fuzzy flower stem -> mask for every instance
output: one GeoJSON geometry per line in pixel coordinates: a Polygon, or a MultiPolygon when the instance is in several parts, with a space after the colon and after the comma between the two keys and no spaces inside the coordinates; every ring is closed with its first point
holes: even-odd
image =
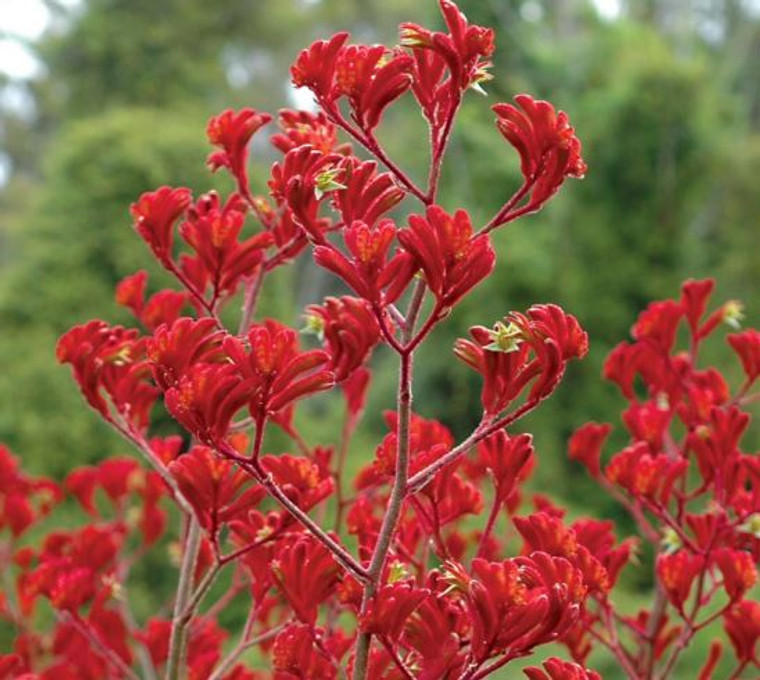
{"type": "Polygon", "coordinates": [[[185,541],[181,567],[174,607],[174,612],[169,644],[169,653],[165,678],[169,680],[178,680],[184,676],[184,670],[187,648],[187,628],[190,618],[185,616],[185,610],[191,596],[193,579],[201,541],[201,530],[200,525],[195,516],[190,515],[185,541]]]}

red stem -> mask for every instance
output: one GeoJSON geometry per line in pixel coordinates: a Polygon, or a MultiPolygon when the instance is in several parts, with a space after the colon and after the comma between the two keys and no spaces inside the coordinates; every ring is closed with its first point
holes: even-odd
{"type": "Polygon", "coordinates": [[[439,139],[435,140],[431,133],[431,149],[432,153],[431,166],[428,181],[427,204],[434,204],[436,199],[438,186],[440,178],[442,163],[450,138],[452,127],[461,103],[461,95],[457,89],[459,95],[451,109],[449,115],[442,129],[439,139]]]}
{"type": "Polygon", "coordinates": [[[405,173],[391,160],[371,133],[363,134],[354,129],[337,109],[325,109],[331,120],[382,162],[388,169],[408,191],[424,204],[428,205],[428,198],[405,173]]]}
{"type": "Polygon", "coordinates": [[[503,500],[500,498],[497,488],[494,498],[490,513],[489,514],[486,525],[481,535],[475,557],[481,557],[486,545],[488,538],[492,532],[501,509],[503,500]]]}
{"type": "MultiPolygon", "coordinates": [[[[368,579],[364,589],[362,605],[362,613],[366,612],[379,584],[391,544],[400,516],[407,489],[410,449],[410,432],[412,393],[411,389],[412,375],[412,354],[400,354],[400,363],[398,397],[397,451],[394,481],[378,539],[373,552],[368,571],[368,579]]],[[[372,634],[367,632],[359,634],[356,646],[353,680],[364,680],[366,677],[372,634]]],[[[411,326],[406,332],[411,332],[411,326]]]]}
{"type": "Polygon", "coordinates": [[[469,451],[473,446],[493,433],[510,425],[529,412],[538,405],[539,401],[528,401],[513,412],[494,422],[486,420],[482,421],[469,437],[435,461],[412,476],[408,481],[408,493],[416,493],[422,488],[441,470],[469,451]]]}
{"type": "Polygon", "coordinates": [[[489,233],[495,229],[514,220],[530,211],[527,206],[516,210],[513,210],[518,203],[526,196],[534,184],[539,174],[537,171],[530,179],[525,180],[523,184],[513,196],[509,199],[489,222],[479,231],[477,235],[485,234],[489,233]]]}

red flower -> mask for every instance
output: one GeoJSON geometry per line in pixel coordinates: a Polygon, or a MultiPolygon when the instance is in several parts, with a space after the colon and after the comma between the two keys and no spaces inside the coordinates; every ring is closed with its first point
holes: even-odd
{"type": "Polygon", "coordinates": [[[680,304],[689,325],[692,335],[696,338],[699,333],[699,323],[706,310],[708,300],[714,288],[715,282],[713,279],[695,280],[690,279],[682,284],[680,304]]]}
{"type": "MultiPolygon", "coordinates": [[[[187,453],[170,463],[169,470],[177,482],[179,488],[193,508],[200,524],[212,537],[216,536],[223,523],[236,513],[231,511],[249,478],[244,472],[231,462],[218,456],[210,449],[204,446],[196,446],[187,453]]],[[[252,509],[265,495],[264,489],[258,486],[245,494],[245,509],[252,509]]]]}
{"type": "Polygon", "coordinates": [[[344,225],[350,225],[358,220],[372,226],[382,216],[403,200],[405,193],[395,182],[390,173],[377,173],[377,164],[373,161],[362,161],[350,156],[341,165],[342,171],[341,182],[346,188],[337,190],[332,194],[334,207],[340,214],[344,225]]]}
{"type": "Polygon", "coordinates": [[[439,0],[439,5],[448,29],[449,33],[434,32],[412,23],[401,24],[401,45],[415,50],[431,50],[444,61],[450,72],[450,87],[462,92],[471,85],[489,79],[486,69],[491,65],[486,61],[494,51],[494,30],[474,25],[470,25],[455,3],[448,0],[439,0]]]}
{"type": "Polygon", "coordinates": [[[460,209],[452,217],[437,206],[432,206],[427,209],[425,217],[414,215],[409,217],[410,229],[399,232],[398,237],[404,249],[412,255],[417,265],[423,270],[427,284],[436,297],[441,311],[449,309],[468,292],[490,274],[495,264],[495,253],[487,235],[474,236],[471,222],[467,213],[460,209]]]}
{"type": "Polygon", "coordinates": [[[306,87],[310,89],[323,109],[329,112],[333,109],[333,103],[339,93],[334,86],[337,63],[337,57],[349,37],[348,33],[342,32],[334,35],[329,41],[323,40],[315,42],[307,49],[301,51],[295,63],[291,68],[292,83],[297,87],[306,87]]]}
{"type": "Polygon", "coordinates": [[[67,490],[74,495],[85,510],[94,517],[98,515],[94,502],[94,494],[98,486],[102,489],[111,502],[114,508],[121,508],[126,497],[143,481],[144,474],[137,462],[130,458],[111,458],[101,463],[96,467],[82,467],[75,470],[67,476],[65,483],[67,490]]]}
{"type": "Polygon", "coordinates": [[[207,134],[209,143],[222,149],[209,155],[207,162],[214,172],[221,167],[227,167],[237,182],[240,191],[244,196],[249,194],[246,164],[248,152],[248,144],[253,135],[262,127],[271,121],[271,115],[264,113],[259,113],[250,108],[244,108],[237,112],[228,109],[210,119],[207,126],[207,134]]]}
{"type": "Polygon", "coordinates": [[[316,463],[304,457],[285,454],[278,455],[266,455],[261,458],[261,466],[267,473],[271,474],[274,480],[293,502],[303,510],[307,511],[331,495],[334,489],[334,482],[332,477],[316,463]]]}
{"type": "Polygon", "coordinates": [[[157,396],[157,390],[148,381],[150,371],[145,356],[145,340],[138,338],[136,331],[117,326],[111,328],[104,322],[96,320],[82,326],[74,327],[59,339],[56,349],[58,362],[71,364],[74,376],[87,402],[109,422],[115,423],[111,407],[131,425],[141,430],[148,427],[150,411],[157,396]]]}
{"type": "Polygon", "coordinates": [[[51,480],[44,478],[30,478],[19,469],[17,461],[8,448],[0,444],[0,530],[8,527],[14,539],[24,533],[35,521],[48,513],[63,497],[61,489],[51,480]]]}
{"type": "Polygon", "coordinates": [[[561,519],[539,512],[527,517],[513,517],[513,523],[525,541],[524,553],[539,551],[557,557],[563,557],[582,572],[585,584],[591,592],[603,594],[609,590],[610,585],[607,573],[600,561],[595,557],[587,547],[578,543],[574,530],[564,526],[561,519]]]}
{"type": "Polygon", "coordinates": [[[352,373],[350,377],[343,382],[341,386],[343,390],[346,401],[346,405],[349,416],[354,423],[359,418],[364,409],[366,400],[366,395],[371,379],[371,375],[368,369],[363,368],[359,368],[352,373]]]}
{"type": "Polygon", "coordinates": [[[590,519],[579,519],[571,526],[578,544],[586,548],[602,565],[607,573],[607,577],[611,588],[615,583],[621,570],[626,564],[636,548],[638,541],[634,538],[628,538],[615,548],[615,537],[613,533],[614,522],[610,521],[605,521],[590,519]]]}
{"type": "Polygon", "coordinates": [[[642,404],[634,402],[622,413],[622,419],[634,440],[648,443],[652,452],[658,452],[662,450],[664,437],[669,427],[673,414],[671,410],[654,401],[648,401],[642,404]]]}
{"type": "Polygon", "coordinates": [[[600,473],[600,464],[601,450],[612,429],[610,424],[599,424],[591,422],[576,430],[570,439],[568,446],[570,459],[578,461],[585,465],[593,477],[598,477],[600,473]]]}
{"type": "Polygon", "coordinates": [[[349,45],[341,48],[335,60],[335,92],[348,97],[353,119],[364,132],[370,132],[376,128],[386,107],[401,96],[412,85],[409,70],[412,60],[409,56],[401,52],[388,51],[384,46],[349,45]]]}
{"type": "Polygon", "coordinates": [[[530,197],[523,211],[528,212],[537,210],[557,191],[568,176],[582,178],[586,171],[586,166],[581,157],[581,144],[563,111],[556,113],[554,108],[549,102],[533,99],[530,95],[522,94],[514,97],[518,107],[508,104],[496,104],[493,109],[497,116],[497,126],[502,134],[517,150],[521,159],[521,168],[526,185],[532,185],[530,197]]]}
{"type": "Polygon", "coordinates": [[[416,587],[411,581],[384,584],[371,600],[366,613],[361,617],[361,626],[363,631],[382,636],[395,645],[402,633],[407,620],[429,594],[428,590],[416,587]]]}
{"type": "Polygon", "coordinates": [[[317,217],[321,202],[328,193],[346,187],[342,182],[343,169],[340,164],[342,157],[336,153],[324,154],[309,146],[304,145],[287,152],[282,162],[273,164],[268,184],[271,194],[278,204],[288,208],[297,224],[317,243],[325,242],[324,232],[327,226],[327,221],[317,217]]]}
{"type": "Polygon", "coordinates": [[[689,596],[694,580],[704,567],[704,561],[700,556],[693,554],[687,550],[683,549],[669,555],[659,555],[656,564],[656,569],[659,580],[665,591],[669,600],[678,611],[682,612],[685,603],[689,596]]]}
{"type": "Polygon", "coordinates": [[[148,619],[144,630],[135,632],[135,638],[143,644],[148,650],[152,661],[155,666],[160,666],[164,664],[168,658],[170,635],[171,637],[172,623],[170,620],[155,618],[148,619]]]}
{"type": "Polygon", "coordinates": [[[722,548],[713,553],[713,558],[723,575],[723,585],[728,595],[733,602],[742,598],[746,592],[757,583],[758,575],[756,566],[752,554],[744,551],[722,548]]]}
{"type": "Polygon", "coordinates": [[[484,466],[490,472],[495,488],[495,499],[499,504],[509,501],[510,497],[516,489],[518,482],[523,479],[532,466],[532,460],[534,452],[531,435],[523,434],[510,438],[506,431],[500,430],[481,442],[478,446],[478,453],[479,463],[484,466]]]}
{"type": "Polygon", "coordinates": [[[191,366],[175,386],[170,387],[165,393],[165,404],[170,414],[184,427],[198,438],[200,442],[213,447],[224,441],[229,431],[232,419],[236,413],[247,404],[250,397],[250,390],[241,377],[237,368],[229,364],[209,364],[199,363],[191,366]]]}
{"type": "Polygon", "coordinates": [[[328,244],[317,246],[314,251],[314,261],[338,275],[359,295],[372,303],[383,304],[391,304],[402,294],[416,271],[416,266],[412,257],[408,253],[398,252],[388,260],[388,254],[397,232],[395,224],[388,218],[373,226],[360,221],[354,222],[344,230],[343,236],[350,258],[328,244]]]}
{"type": "Polygon", "coordinates": [[[141,270],[132,275],[125,277],[116,287],[115,299],[117,303],[130,309],[137,318],[139,318],[144,305],[145,293],[148,275],[145,270],[141,270]]]}
{"type": "Polygon", "coordinates": [[[723,647],[721,642],[717,640],[713,640],[710,644],[707,658],[705,663],[701,669],[698,680],[712,680],[714,672],[722,655],[722,651],[723,647]]]}
{"type": "Polygon", "coordinates": [[[674,483],[688,470],[688,460],[681,458],[675,460],[662,453],[652,456],[648,445],[642,441],[628,447],[614,456],[605,469],[605,474],[608,480],[624,488],[635,498],[644,498],[663,505],[668,504],[674,483]]]}
{"type": "Polygon", "coordinates": [[[562,635],[576,621],[586,594],[581,573],[566,560],[537,552],[528,557],[509,559],[502,562],[491,562],[478,558],[473,559],[471,577],[456,567],[452,567],[450,580],[463,590],[472,623],[472,654],[475,661],[481,662],[509,648],[511,653],[528,652],[535,646],[562,635]]]}
{"type": "Polygon", "coordinates": [[[737,657],[740,662],[750,662],[755,656],[755,649],[760,638],[760,602],[745,600],[736,604],[723,615],[725,629],[734,648],[737,657]]]}
{"type": "Polygon", "coordinates": [[[449,679],[458,677],[463,669],[466,655],[460,643],[467,634],[469,628],[467,611],[459,598],[455,599],[447,596],[449,584],[445,582],[439,573],[434,571],[429,574],[426,585],[431,592],[420,604],[408,619],[404,627],[403,642],[416,651],[420,657],[419,665],[421,670],[420,679],[425,680],[449,679]]]}
{"type": "Polygon", "coordinates": [[[331,117],[340,116],[336,101],[343,96],[347,96],[353,119],[366,134],[376,128],[386,107],[404,93],[411,85],[411,77],[408,72],[412,59],[405,53],[388,51],[384,46],[346,45],[348,33],[338,33],[328,41],[319,41],[302,51],[291,70],[294,86],[310,88],[321,108],[331,117]]]}
{"type": "Polygon", "coordinates": [[[264,323],[251,326],[247,337],[250,350],[246,351],[243,342],[229,335],[224,342],[224,350],[243,379],[248,395],[248,404],[251,415],[257,418],[274,415],[296,400],[311,394],[328,389],[335,384],[334,374],[326,368],[330,358],[326,352],[319,350],[302,352],[298,350],[296,332],[271,319],[264,323]]]}
{"type": "Polygon", "coordinates": [[[668,354],[671,350],[674,342],[678,324],[684,313],[683,305],[673,300],[666,300],[652,303],[640,314],[632,330],[632,334],[635,339],[643,344],[650,345],[662,354],[668,354]]]}
{"type": "Polygon", "coordinates": [[[556,305],[536,305],[528,310],[527,315],[514,313],[495,325],[494,331],[478,325],[469,329],[474,341],[459,339],[454,348],[456,355],[484,377],[481,399],[486,415],[500,414],[532,381],[528,401],[534,404],[550,395],[563,375],[568,360],[585,356],[588,346],[587,337],[575,318],[567,314],[556,305]]]}
{"type": "Polygon", "coordinates": [[[592,670],[584,668],[578,664],[552,657],[546,660],[543,664],[544,670],[536,667],[525,668],[523,671],[530,680],[602,680],[602,676],[592,670]]]}
{"type": "Polygon", "coordinates": [[[747,387],[751,385],[760,377],[760,331],[753,329],[749,329],[740,333],[728,335],[727,340],[730,345],[741,361],[746,378],[747,387]]]}
{"type": "Polygon", "coordinates": [[[136,318],[148,331],[153,331],[163,324],[171,325],[179,318],[181,311],[187,300],[187,294],[170,290],[162,290],[155,294],[146,302],[145,297],[145,291],[147,283],[147,272],[141,270],[133,275],[126,277],[116,286],[116,302],[128,308],[136,318]]]}
{"type": "Polygon", "coordinates": [[[220,363],[225,357],[221,350],[223,334],[217,330],[214,320],[208,317],[196,320],[189,318],[181,318],[171,325],[160,326],[147,343],[147,355],[152,366],[153,377],[163,391],[178,385],[181,378],[193,365],[201,363],[220,363]]]}
{"type": "Polygon", "coordinates": [[[278,551],[271,568],[276,583],[300,620],[313,626],[316,620],[319,605],[333,593],[338,583],[341,572],[340,567],[326,547],[309,535],[304,534],[291,541],[283,544],[278,551]]]}
{"type": "Polygon", "coordinates": [[[716,407],[711,408],[709,421],[690,435],[689,444],[695,455],[699,470],[705,484],[713,484],[715,497],[720,502],[728,499],[738,489],[738,481],[735,476],[739,461],[740,452],[739,443],[750,422],[750,416],[734,406],[725,409],[716,407]]]}
{"type": "Polygon", "coordinates": [[[190,190],[186,188],[173,188],[165,186],[153,192],[147,192],[142,194],[136,203],[133,203],[130,209],[134,220],[134,227],[146,242],[160,262],[167,268],[171,268],[173,239],[173,228],[176,221],[191,204],[192,198],[190,190]]]}
{"type": "Polygon", "coordinates": [[[323,112],[313,113],[306,111],[296,111],[284,109],[278,112],[277,123],[282,132],[271,136],[270,141],[277,149],[284,153],[303,145],[308,145],[327,155],[336,149],[337,137],[335,125],[329,121],[323,112]]]}
{"type": "Polygon", "coordinates": [[[163,290],[156,293],[147,300],[141,313],[139,320],[148,331],[154,331],[162,325],[171,325],[181,316],[182,310],[188,300],[188,294],[171,290],[163,290]]]}
{"type": "Polygon", "coordinates": [[[266,231],[242,241],[238,239],[246,217],[246,206],[236,194],[232,195],[225,205],[221,206],[217,192],[211,192],[200,197],[194,206],[188,210],[188,218],[180,227],[180,235],[196,253],[200,262],[206,271],[203,280],[208,280],[213,288],[213,300],[215,301],[223,294],[233,295],[242,279],[253,277],[263,258],[263,251],[274,242],[272,235],[266,231]]]}
{"type": "Polygon", "coordinates": [[[321,635],[323,631],[310,625],[290,624],[278,634],[273,647],[273,656],[274,680],[296,680],[300,678],[318,678],[326,680],[332,680],[337,677],[338,671],[332,662],[318,646],[315,640],[315,635],[321,635]]]}
{"type": "Polygon", "coordinates": [[[38,556],[38,564],[33,571],[27,573],[20,589],[22,610],[31,612],[35,598],[40,594],[48,598],[55,608],[76,611],[79,607],[93,599],[101,586],[103,576],[110,576],[115,568],[115,561],[123,539],[123,529],[116,525],[89,526],[77,531],[52,533],[48,535],[38,556]]]}
{"type": "Polygon", "coordinates": [[[307,317],[308,329],[313,329],[324,339],[326,351],[330,357],[330,370],[334,371],[336,383],[343,382],[367,361],[373,348],[380,340],[380,328],[369,304],[364,300],[346,296],[341,298],[326,298],[322,306],[312,305],[307,308],[307,317]]]}

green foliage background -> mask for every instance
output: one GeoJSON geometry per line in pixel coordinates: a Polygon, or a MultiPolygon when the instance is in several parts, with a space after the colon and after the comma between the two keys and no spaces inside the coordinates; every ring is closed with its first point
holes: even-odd
{"type": "MultiPolygon", "coordinates": [[[[489,324],[509,311],[538,302],[556,301],[578,316],[593,340],[590,357],[572,368],[557,395],[523,426],[535,432],[540,461],[535,487],[582,511],[616,516],[619,510],[564,460],[564,443],[571,430],[591,419],[619,422],[620,399],[599,377],[603,359],[650,300],[676,295],[681,279],[711,275],[719,277],[717,299],[737,298],[746,301],[750,326],[760,320],[760,252],[758,248],[760,201],[760,19],[750,3],[733,0],[630,0],[615,20],[602,20],[590,0],[460,0],[471,21],[497,28],[497,50],[488,100],[472,93],[463,109],[444,175],[440,202],[448,209],[467,205],[476,223],[484,223],[520,182],[516,156],[495,131],[489,106],[523,91],[548,99],[569,113],[583,143],[589,174],[583,182],[569,181],[548,209],[497,234],[498,272],[469,298],[419,354],[416,408],[423,416],[437,416],[463,436],[477,418],[479,384],[446,350],[474,323],[489,324]]],[[[437,26],[435,1],[375,0],[84,0],[72,10],[49,0],[56,22],[33,48],[44,65],[44,75],[24,84],[0,81],[0,89],[21,88],[32,105],[21,111],[0,102],[0,148],[14,171],[0,193],[0,436],[33,471],[60,477],[74,465],[124,451],[124,446],[86,409],[66,371],[54,363],[54,341],[69,326],[95,317],[125,323],[129,320],[112,302],[115,282],[140,268],[151,269],[153,285],[170,285],[131,230],[127,206],[142,192],[164,184],[230,188],[205,170],[205,119],[222,108],[246,105],[272,111],[288,104],[288,68],[300,48],[339,29],[351,29],[357,41],[395,43],[397,24],[404,19],[437,26]]],[[[306,304],[340,290],[332,279],[305,263],[279,275],[263,304],[267,313],[292,322],[306,304]]],[[[393,111],[380,136],[414,176],[426,170],[423,124],[408,100],[393,111]]],[[[393,367],[379,351],[367,423],[352,454],[358,466],[381,433],[381,411],[392,406],[393,367]]],[[[330,441],[337,427],[331,402],[306,409],[302,424],[308,441],[330,441]]],[[[254,180],[260,183],[274,155],[256,146],[254,180]]],[[[630,599],[646,598],[648,583],[630,583],[630,599]]],[[[713,357],[731,373],[737,369],[720,347],[713,357]]],[[[747,447],[758,447],[757,433],[747,447]]]]}

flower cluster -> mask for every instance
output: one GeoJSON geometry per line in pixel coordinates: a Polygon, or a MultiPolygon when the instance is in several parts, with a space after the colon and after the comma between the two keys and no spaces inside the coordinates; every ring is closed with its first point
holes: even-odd
{"type": "MultiPolygon", "coordinates": [[[[744,407],[755,399],[750,393],[759,376],[760,337],[754,329],[727,335],[727,343],[739,361],[745,377],[739,389],[732,390],[718,369],[700,367],[703,343],[725,322],[735,327],[742,308],[730,301],[707,313],[715,282],[708,280],[684,282],[679,299],[653,303],[641,313],[632,330],[633,342],[615,346],[605,363],[604,372],[629,402],[622,416],[630,441],[602,465],[602,450],[613,426],[589,422],[574,433],[569,445],[569,457],[585,465],[591,476],[626,507],[639,527],[642,537],[654,544],[657,593],[653,607],[631,616],[616,613],[612,603],[601,598],[578,635],[576,657],[583,659],[598,642],[607,645],[625,665],[630,678],[669,673],[692,638],[714,621],[721,619],[738,661],[732,677],[739,677],[748,666],[759,664],[754,649],[760,634],[760,606],[748,595],[757,582],[760,556],[760,477],[757,456],[742,452],[741,441],[751,418],[744,407]],[[631,632],[630,642],[622,642],[612,615],[631,632]],[[685,336],[687,349],[678,350],[678,339],[685,336]]],[[[719,643],[713,644],[701,677],[710,677],[720,655],[719,643]]]]}
{"type": "MultiPolygon", "coordinates": [[[[711,282],[688,282],[679,301],[655,303],[636,322],[633,343],[616,347],[604,369],[630,402],[624,416],[631,442],[603,466],[600,455],[611,425],[586,424],[571,439],[570,454],[631,511],[645,538],[660,544],[654,570],[657,598],[653,609],[632,615],[616,612],[610,595],[637,546],[636,539],[617,540],[612,522],[583,518],[570,522],[546,497],[534,496],[532,511],[523,507],[523,488],[538,458],[531,435],[512,432],[512,425],[555,392],[570,362],[585,357],[589,340],[578,319],[554,304],[537,304],[488,326],[476,325],[452,350],[482,380],[481,417],[469,436],[457,443],[446,424],[424,416],[413,402],[414,352],[461,301],[495,269],[491,231],[541,208],[568,178],[585,174],[580,144],[566,114],[525,94],[495,107],[497,129],[518,153],[524,181],[489,222],[478,226],[464,209],[449,211],[438,205],[438,182],[454,122],[466,92],[488,81],[494,31],[470,23],[451,0],[439,0],[445,32],[403,23],[398,46],[352,45],[344,32],[301,51],[291,70],[294,85],[310,89],[320,112],[281,111],[269,140],[279,155],[259,196],[249,184],[249,142],[275,118],[249,108],[223,111],[208,122],[209,168],[230,173],[236,189],[226,197],[165,186],[140,196],[131,208],[135,230],[181,289],[152,292],[144,270],[129,276],[117,286],[116,301],[132,311],[140,330],[94,321],[70,329],[58,342],[57,359],[69,365],[86,401],[144,459],[116,458],[73,470],[62,485],[24,475],[6,449],[0,449],[0,565],[12,584],[0,602],[0,614],[18,630],[12,654],[0,655],[0,677],[85,678],[153,677],[238,680],[312,678],[479,680],[548,643],[564,644],[572,662],[554,657],[524,671],[531,680],[599,679],[586,665],[593,646],[608,646],[630,678],[667,677],[688,640],[713,620],[722,619],[742,671],[757,662],[760,608],[746,595],[755,583],[760,546],[760,467],[738,447],[749,418],[742,409],[760,375],[760,334],[749,330],[728,337],[746,376],[734,395],[716,369],[697,369],[699,344],[723,322],[737,319],[737,305],[725,305],[705,318],[711,282]],[[346,289],[307,306],[304,337],[280,320],[258,318],[257,305],[270,273],[306,254],[346,289]],[[375,135],[386,111],[405,95],[417,103],[430,131],[430,173],[421,188],[387,153],[375,135]],[[350,481],[346,471],[372,377],[372,355],[396,359],[400,377],[395,409],[385,414],[387,431],[350,481]],[[168,547],[179,572],[176,593],[143,621],[129,607],[130,572],[140,556],[168,547]],[[307,398],[327,400],[330,390],[342,393],[345,418],[332,447],[310,443],[299,430],[297,410],[307,398]],[[21,543],[22,535],[67,494],[79,505],[87,525],[49,532],[36,547],[21,543]],[[233,641],[221,622],[243,602],[247,619],[233,641]],[[247,668],[244,652],[256,646],[272,673],[247,668]],[[682,324],[691,336],[688,352],[672,351],[682,324]],[[225,324],[233,301],[243,309],[234,329],[225,324]],[[169,515],[179,512],[182,530],[170,535],[169,515]],[[159,438],[173,418],[182,434],[159,438]],[[39,627],[43,608],[55,614],[48,628],[39,627]],[[352,144],[370,152],[371,161],[354,154],[352,144]],[[399,208],[417,201],[405,218],[399,208]],[[711,615],[701,612],[723,598],[711,615]]],[[[714,645],[702,675],[707,678],[721,651],[714,645]]]]}

